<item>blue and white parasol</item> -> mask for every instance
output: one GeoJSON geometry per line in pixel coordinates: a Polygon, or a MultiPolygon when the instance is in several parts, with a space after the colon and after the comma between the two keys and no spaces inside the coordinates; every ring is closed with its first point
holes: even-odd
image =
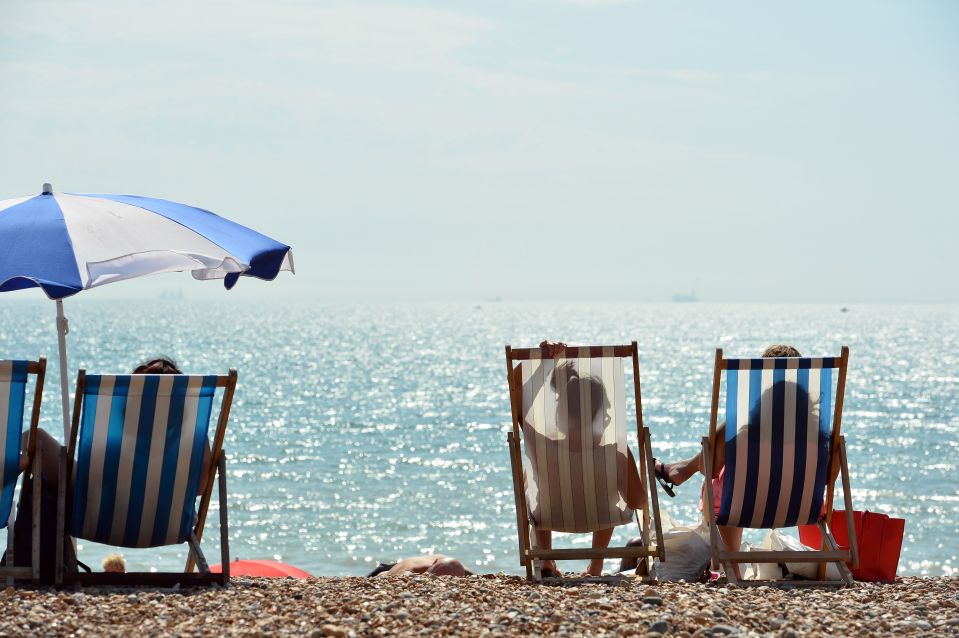
{"type": "Polygon", "coordinates": [[[0,292],[38,287],[57,304],[65,436],[69,429],[66,345],[67,322],[63,315],[62,299],[89,288],[154,273],[189,270],[195,279],[223,279],[227,289],[232,288],[241,276],[272,280],[283,270],[294,271],[291,248],[257,232],[202,209],[164,200],[128,195],[54,193],[50,184],[44,184],[42,195],[0,201],[0,292]]]}

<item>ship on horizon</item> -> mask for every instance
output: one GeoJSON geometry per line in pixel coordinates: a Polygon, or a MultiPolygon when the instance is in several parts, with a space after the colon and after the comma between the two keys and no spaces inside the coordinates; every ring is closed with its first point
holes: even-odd
{"type": "Polygon", "coordinates": [[[676,303],[694,303],[700,301],[696,295],[695,290],[697,281],[693,286],[691,291],[688,295],[682,294],[676,294],[672,296],[672,301],[676,303]]]}

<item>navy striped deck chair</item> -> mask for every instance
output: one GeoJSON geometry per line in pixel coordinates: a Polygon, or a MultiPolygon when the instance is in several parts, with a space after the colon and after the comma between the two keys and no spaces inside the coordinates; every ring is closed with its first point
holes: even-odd
{"type": "Polygon", "coordinates": [[[540,561],[603,558],[643,559],[647,568],[653,555],[650,516],[652,510],[660,554],[664,553],[656,489],[650,492],[648,485],[655,485],[649,430],[642,426],[642,408],[637,347],[635,341],[629,345],[568,347],[556,348],[548,354],[541,348],[506,349],[507,369],[514,427],[507,435],[512,468],[519,540],[520,564],[526,568],[527,578],[541,580],[540,561]],[[628,547],[548,549],[536,547],[535,530],[587,533],[627,524],[639,515],[626,504],[627,472],[627,424],[624,358],[633,364],[633,393],[637,408],[637,430],[640,454],[635,456],[648,505],[643,511],[639,525],[645,545],[628,547]]]}
{"type": "Polygon", "coordinates": [[[7,537],[6,560],[0,570],[0,575],[6,576],[8,584],[13,584],[13,579],[29,579],[35,581],[39,579],[40,543],[39,536],[41,455],[35,453],[46,361],[42,357],[38,361],[6,360],[0,361],[0,448],[3,452],[0,462],[0,474],[2,478],[2,492],[0,496],[0,527],[7,526],[7,537]],[[32,410],[29,425],[28,447],[27,452],[33,488],[32,535],[32,553],[29,566],[16,567],[14,559],[14,493],[20,474],[20,462],[22,450],[22,431],[27,398],[27,385],[30,375],[35,376],[32,410]]]}
{"type": "Polygon", "coordinates": [[[222,446],[236,382],[235,369],[224,375],[87,375],[83,369],[79,372],[69,448],[64,452],[65,476],[72,476],[69,488],[65,486],[59,525],[60,537],[68,536],[118,547],[145,548],[188,543],[189,557],[185,572],[79,573],[75,565],[63,565],[62,581],[84,584],[137,584],[154,585],[226,583],[229,578],[225,457],[222,446]],[[218,475],[222,574],[211,574],[200,544],[214,481],[218,475]],[[212,434],[209,427],[217,388],[223,388],[216,428],[212,434]],[[197,511],[198,488],[206,471],[206,489],[199,495],[200,505],[197,511]],[[207,453],[211,461],[204,467],[207,453]]]}
{"type": "Polygon", "coordinates": [[[709,436],[703,439],[706,476],[712,476],[713,449],[716,444],[719,398],[722,374],[726,375],[725,420],[725,469],[718,516],[715,512],[713,489],[706,488],[706,507],[711,533],[711,549],[714,563],[722,564],[731,583],[739,583],[732,565],[747,562],[762,563],[819,562],[819,581],[788,581],[793,585],[834,585],[854,582],[845,562],[858,564],[858,550],[853,537],[850,549],[841,551],[831,533],[836,469],[841,473],[848,529],[853,529],[852,508],[844,438],[839,434],[849,349],[844,346],[839,357],[820,357],[725,359],[720,348],[716,353],[709,436]],[[825,541],[820,551],[791,551],[729,552],[722,546],[716,525],[765,529],[817,524],[825,541]],[[835,563],[843,580],[824,581],[826,563],[835,563]]]}

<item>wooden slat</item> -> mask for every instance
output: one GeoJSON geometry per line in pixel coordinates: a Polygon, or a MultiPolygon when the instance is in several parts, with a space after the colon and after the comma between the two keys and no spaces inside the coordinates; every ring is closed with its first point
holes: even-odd
{"type": "Polygon", "coordinates": [[[606,548],[560,549],[527,549],[527,558],[532,559],[554,559],[558,560],[604,558],[636,558],[656,555],[656,552],[644,547],[610,547],[606,548]]]}
{"type": "Polygon", "coordinates": [[[19,567],[11,566],[7,567],[5,566],[0,569],[0,574],[11,579],[15,579],[28,580],[32,579],[32,567],[28,566],[23,566],[19,567]]]}
{"type": "Polygon", "coordinates": [[[812,563],[844,561],[851,560],[850,552],[846,551],[794,551],[790,550],[778,551],[729,552],[720,550],[719,555],[719,560],[740,563],[744,562],[761,563],[800,562],[812,563]]]}
{"type": "MultiPolygon", "coordinates": [[[[611,356],[624,358],[632,356],[634,350],[632,345],[615,345],[611,346],[579,346],[555,347],[554,350],[559,358],[602,358],[606,356],[611,356]]],[[[510,361],[545,358],[542,355],[542,348],[510,348],[510,361]]]]}

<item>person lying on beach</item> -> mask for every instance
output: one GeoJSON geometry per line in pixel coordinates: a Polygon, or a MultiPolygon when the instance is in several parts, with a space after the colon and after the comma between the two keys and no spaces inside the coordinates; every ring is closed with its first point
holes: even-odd
{"type": "MultiPolygon", "coordinates": [[[[654,473],[667,493],[673,497],[672,488],[682,484],[698,473],[705,475],[705,465],[702,453],[697,454],[684,460],[668,463],[655,460],[654,473]]],[[[718,517],[722,498],[725,463],[725,435],[726,423],[722,422],[717,428],[712,463],[713,475],[710,479],[710,486],[713,491],[714,513],[718,517]]],[[[739,551],[743,533],[743,528],[720,525],[718,529],[728,551],[739,551]]],[[[780,344],[768,346],[761,356],[765,358],[786,357],[801,357],[799,351],[792,346],[780,344]]],[[[700,501],[700,511],[704,508],[706,483],[704,477],[703,496],[700,501]]],[[[735,564],[736,576],[740,577],[739,564],[735,564]]]]}
{"type": "MultiPolygon", "coordinates": [[[[42,428],[37,428],[36,452],[42,456],[42,478],[54,491],[59,479],[59,455],[60,443],[42,428]]],[[[140,364],[134,369],[132,374],[183,374],[172,359],[165,357],[159,357],[140,364]]],[[[204,457],[204,465],[198,490],[198,494],[203,494],[208,479],[211,457],[208,440],[204,457]]],[[[22,434],[22,450],[20,460],[20,472],[25,471],[29,465],[29,458],[26,451],[28,445],[29,431],[22,434]]]]}
{"type": "Polygon", "coordinates": [[[404,558],[397,563],[387,564],[382,563],[368,575],[368,577],[385,576],[394,576],[411,573],[416,574],[429,574],[435,576],[465,576],[474,575],[472,571],[467,570],[459,560],[440,554],[404,558]]]}
{"type": "MultiPolygon", "coordinates": [[[[609,414],[611,404],[601,380],[589,375],[581,374],[570,361],[555,368],[548,383],[558,397],[556,421],[557,429],[568,448],[570,454],[590,454],[605,461],[606,451],[602,439],[611,421],[609,414]],[[584,441],[582,424],[581,401],[584,396],[589,396],[591,411],[589,416],[591,439],[584,441]],[[561,414],[562,405],[566,405],[565,414],[561,414]]],[[[625,493],[619,494],[629,508],[634,510],[646,508],[646,495],[641,482],[632,450],[627,447],[627,454],[623,455],[615,450],[615,443],[611,443],[618,467],[625,467],[627,482],[625,493]]],[[[528,426],[524,426],[527,451],[535,467],[537,448],[545,449],[548,457],[551,453],[551,449],[560,446],[558,440],[545,435],[528,426]]],[[[591,548],[604,550],[610,543],[614,527],[592,532],[591,548]]],[[[545,341],[540,344],[544,357],[552,358],[566,348],[566,344],[545,341]]],[[[552,549],[552,532],[546,529],[535,529],[537,545],[542,549],[552,549]]],[[[563,575],[553,560],[542,560],[541,573],[546,577],[559,577],[563,575]]],[[[602,557],[591,560],[584,574],[588,576],[601,576],[604,563],[602,557]]],[[[580,469],[580,476],[572,478],[582,483],[582,464],[571,464],[571,468],[580,469]]],[[[539,515],[537,502],[532,513],[535,520],[539,515]]],[[[524,393],[530,391],[536,394],[534,389],[524,389],[524,393]]]]}

